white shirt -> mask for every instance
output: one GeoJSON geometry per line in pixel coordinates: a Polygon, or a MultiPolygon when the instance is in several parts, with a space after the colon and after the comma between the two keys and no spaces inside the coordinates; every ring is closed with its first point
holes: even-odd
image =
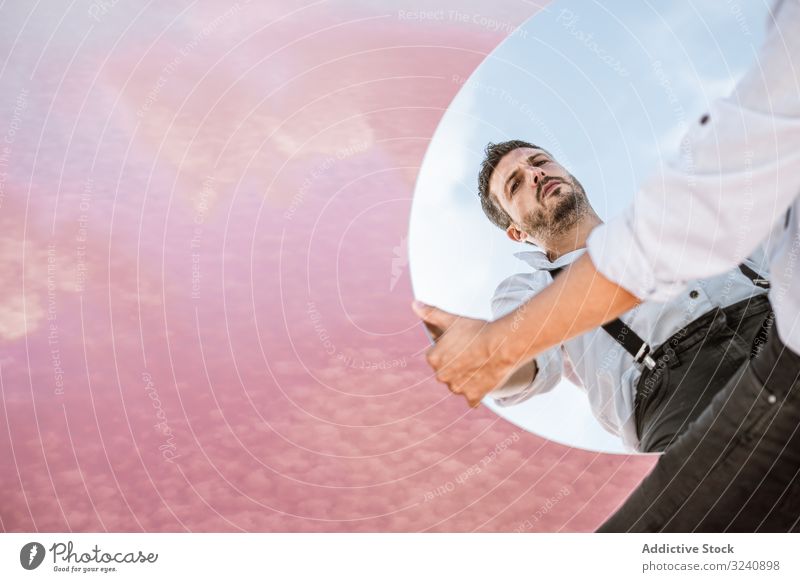
{"type": "Polygon", "coordinates": [[[680,293],[689,279],[704,278],[731,269],[763,242],[772,288],[768,294],[775,312],[778,336],[795,354],[800,352],[800,128],[800,0],[782,0],[773,4],[766,40],[755,63],[738,84],[731,97],[714,101],[707,122],[698,121],[687,133],[682,146],[684,152],[643,184],[632,205],[625,212],[592,232],[586,244],[593,263],[600,273],[642,299],[666,301],[680,293]]]}
{"type": "MultiPolygon", "coordinates": [[[[633,450],[638,449],[633,405],[636,387],[641,371],[631,355],[601,327],[537,355],[535,361],[539,370],[532,382],[533,364],[527,364],[518,370],[505,385],[490,393],[500,406],[514,405],[535,395],[549,391],[564,377],[585,390],[594,416],[606,430],[621,437],[623,444],[633,450]]],[[[686,290],[665,303],[646,301],[619,318],[654,349],[666,341],[680,329],[715,307],[724,307],[767,291],[756,286],[737,267],[731,271],[703,281],[693,281],[686,290]]],[[[532,269],[507,278],[497,287],[492,300],[492,310],[495,319],[502,317],[530,299],[553,281],[549,269],[568,265],[581,256],[586,249],[577,249],[550,263],[544,251],[536,250],[516,253],[515,256],[527,263],[532,269]]]]}

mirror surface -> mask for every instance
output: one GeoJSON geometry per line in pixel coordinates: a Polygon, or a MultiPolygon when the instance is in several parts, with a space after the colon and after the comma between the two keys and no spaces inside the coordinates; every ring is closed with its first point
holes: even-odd
{"type": "MultiPolygon", "coordinates": [[[[615,0],[603,2],[554,1],[520,27],[496,48],[467,80],[454,75],[449,81],[463,86],[444,115],[427,152],[417,182],[411,216],[409,250],[412,281],[416,298],[461,315],[491,319],[490,300],[500,280],[532,268],[513,255],[532,246],[513,242],[482,213],[477,192],[477,176],[486,143],[521,139],[544,147],[581,182],[594,209],[605,221],[632,201],[637,185],[663,161],[679,154],[684,131],[704,113],[712,100],[728,95],[755,55],[762,39],[770,3],[762,1],[747,3],[728,2],[634,3],[615,0]]],[[[507,420],[538,435],[570,446],[601,452],[628,453],[617,436],[605,431],[591,413],[585,392],[563,379],[557,388],[510,407],[498,407],[489,396],[483,402],[507,420]]]]}

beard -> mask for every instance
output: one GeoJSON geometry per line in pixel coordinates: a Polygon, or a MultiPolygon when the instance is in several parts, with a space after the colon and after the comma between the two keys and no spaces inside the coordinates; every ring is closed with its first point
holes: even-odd
{"type": "Polygon", "coordinates": [[[589,206],[587,197],[582,186],[574,177],[570,177],[569,181],[561,187],[562,191],[546,202],[549,206],[543,206],[531,211],[524,217],[522,226],[525,232],[536,240],[545,243],[570,231],[588,211],[589,206]]]}

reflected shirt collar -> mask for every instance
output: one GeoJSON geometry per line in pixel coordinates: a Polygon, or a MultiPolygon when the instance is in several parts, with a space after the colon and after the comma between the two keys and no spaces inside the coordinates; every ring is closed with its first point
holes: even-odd
{"type": "Polygon", "coordinates": [[[525,251],[514,253],[515,257],[525,262],[535,269],[551,270],[569,265],[582,255],[587,250],[584,248],[580,248],[565,254],[551,262],[548,258],[545,252],[540,248],[530,251],[525,251]]]}

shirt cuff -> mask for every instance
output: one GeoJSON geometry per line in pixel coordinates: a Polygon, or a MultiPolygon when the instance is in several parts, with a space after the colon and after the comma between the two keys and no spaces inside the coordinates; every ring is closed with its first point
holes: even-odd
{"type": "Polygon", "coordinates": [[[623,213],[593,229],[587,240],[587,250],[594,266],[602,275],[642,300],[665,302],[676,296],[686,285],[686,281],[663,281],[656,278],[653,271],[653,263],[648,257],[636,235],[633,225],[633,207],[628,207],[623,213]]]}
{"type": "Polygon", "coordinates": [[[550,391],[560,382],[562,375],[562,361],[560,355],[560,348],[553,348],[541,354],[515,371],[507,383],[489,393],[499,406],[509,406],[517,404],[535,395],[550,391]],[[534,378],[534,360],[536,364],[536,374],[534,378]]]}

